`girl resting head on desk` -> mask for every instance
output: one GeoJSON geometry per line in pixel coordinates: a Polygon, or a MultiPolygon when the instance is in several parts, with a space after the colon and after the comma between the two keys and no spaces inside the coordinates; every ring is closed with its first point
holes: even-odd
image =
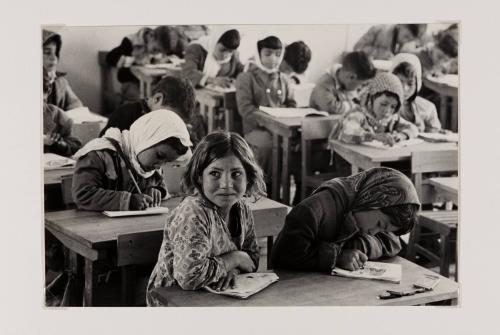
{"type": "Polygon", "coordinates": [[[348,143],[357,144],[362,142],[376,140],[391,146],[400,141],[416,137],[419,131],[415,125],[401,117],[399,112],[404,100],[404,93],[402,83],[395,75],[383,72],[376,75],[370,82],[362,99],[362,107],[356,107],[352,110],[346,113],[339,122],[333,126],[330,138],[348,143]]]}
{"type": "Polygon", "coordinates": [[[77,161],[73,178],[72,193],[73,199],[78,208],[88,210],[102,211],[107,210],[141,210],[151,206],[157,206],[168,193],[160,169],[163,163],[190,157],[190,149],[192,145],[186,125],[176,113],[166,110],[156,110],[141,117],[132,124],[129,130],[121,131],[117,128],[109,128],[101,138],[94,139],[88,143],[73,156],[77,161]]]}
{"type": "Polygon", "coordinates": [[[401,251],[401,244],[398,236],[410,232],[415,225],[417,212],[420,205],[416,190],[411,181],[399,171],[383,167],[373,168],[351,176],[333,179],[322,184],[311,196],[300,203],[287,215],[284,227],[278,236],[272,252],[272,262],[275,267],[309,271],[331,272],[336,266],[349,270],[356,270],[363,266],[366,261],[384,257],[393,257],[401,251]]]}
{"type": "Polygon", "coordinates": [[[177,285],[186,290],[195,290],[209,285],[216,289],[223,290],[233,285],[235,275],[241,272],[253,272],[258,268],[259,256],[259,249],[256,239],[252,212],[244,198],[252,196],[257,197],[265,194],[265,186],[261,169],[257,164],[250,148],[241,136],[235,133],[223,132],[216,132],[208,135],[198,144],[188,165],[182,181],[184,190],[189,194],[177,207],[168,214],[164,232],[164,236],[157,263],[149,280],[147,297],[148,305],[157,305],[155,298],[149,294],[156,287],[165,287],[177,285]]]}

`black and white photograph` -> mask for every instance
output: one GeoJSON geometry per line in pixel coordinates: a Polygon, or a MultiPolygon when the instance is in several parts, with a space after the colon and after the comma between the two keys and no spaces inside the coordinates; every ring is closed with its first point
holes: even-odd
{"type": "Polygon", "coordinates": [[[62,306],[319,306],[458,305],[459,262],[457,251],[459,195],[459,113],[458,109],[460,24],[456,22],[433,23],[357,25],[201,25],[42,27],[43,87],[45,306],[62,306]]]}
{"type": "Polygon", "coordinates": [[[20,0],[2,4],[2,108],[1,221],[0,334],[15,334],[258,334],[441,335],[496,334],[499,268],[496,261],[500,213],[497,170],[499,165],[497,105],[500,45],[495,44],[498,4],[482,0],[471,3],[428,0],[368,1],[202,0],[85,0],[20,0]]]}

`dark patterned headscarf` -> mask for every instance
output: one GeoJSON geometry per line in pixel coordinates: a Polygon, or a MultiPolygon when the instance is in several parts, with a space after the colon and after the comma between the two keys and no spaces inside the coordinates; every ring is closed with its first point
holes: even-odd
{"type": "Polygon", "coordinates": [[[402,173],[394,169],[383,167],[379,167],[370,169],[348,177],[343,177],[330,180],[322,184],[314,193],[318,192],[325,189],[329,189],[335,192],[339,192],[347,197],[345,206],[348,210],[353,212],[372,209],[378,209],[405,204],[414,204],[420,207],[420,202],[415,188],[411,180],[402,173]]]}

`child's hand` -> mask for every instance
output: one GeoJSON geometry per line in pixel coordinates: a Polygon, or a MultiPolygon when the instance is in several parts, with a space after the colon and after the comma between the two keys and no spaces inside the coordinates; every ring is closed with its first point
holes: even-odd
{"type": "Polygon", "coordinates": [[[238,262],[239,264],[237,268],[245,272],[251,272],[255,270],[255,264],[247,253],[243,251],[238,251],[238,262]]]}
{"type": "Polygon", "coordinates": [[[227,276],[220,278],[218,282],[214,283],[211,285],[212,289],[216,290],[217,291],[223,291],[229,288],[234,288],[236,275],[240,273],[238,269],[234,269],[232,270],[227,272],[227,276]]]}
{"type": "Polygon", "coordinates": [[[357,270],[364,267],[364,265],[368,259],[367,255],[359,250],[355,249],[344,249],[340,254],[337,259],[336,265],[347,270],[352,271],[357,270]]]}
{"type": "Polygon", "coordinates": [[[150,207],[153,202],[153,198],[151,196],[144,194],[140,194],[136,193],[138,194],[132,194],[131,199],[130,197],[129,209],[132,210],[143,210],[149,207],[150,207]]]}
{"type": "Polygon", "coordinates": [[[386,133],[375,133],[377,134],[373,134],[373,138],[387,145],[392,146],[395,144],[395,140],[394,139],[390,134],[386,133]]]}
{"type": "Polygon", "coordinates": [[[396,133],[392,135],[393,138],[396,143],[407,140],[409,138],[403,133],[396,133]]]}
{"type": "Polygon", "coordinates": [[[155,207],[160,205],[161,203],[162,198],[161,191],[156,188],[152,187],[146,190],[146,194],[150,196],[152,198],[152,202],[151,206],[155,207]]]}

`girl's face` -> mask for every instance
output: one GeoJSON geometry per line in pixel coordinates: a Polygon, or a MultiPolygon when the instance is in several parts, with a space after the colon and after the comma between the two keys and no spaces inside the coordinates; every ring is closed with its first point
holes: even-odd
{"type": "Polygon", "coordinates": [[[137,159],[144,171],[148,172],[160,168],[164,163],[169,162],[176,160],[179,156],[175,150],[167,143],[159,143],[142,151],[137,155],[137,159]]]}
{"type": "Polygon", "coordinates": [[[43,66],[47,72],[54,72],[56,69],[58,61],[58,59],[56,55],[56,44],[57,43],[53,42],[47,44],[43,46],[43,66]]]}
{"type": "Polygon", "coordinates": [[[397,40],[400,45],[402,45],[415,39],[415,37],[411,31],[405,26],[404,25],[400,25],[398,29],[398,33],[397,40]]]}
{"type": "Polygon", "coordinates": [[[404,99],[407,100],[413,96],[416,92],[417,88],[416,82],[416,78],[414,77],[408,78],[400,74],[399,74],[397,75],[396,75],[400,80],[402,84],[404,93],[404,99]]]}
{"type": "Polygon", "coordinates": [[[361,233],[370,235],[374,235],[380,232],[396,232],[399,228],[393,223],[393,219],[391,217],[379,210],[367,210],[353,213],[356,220],[357,225],[361,233]]]}
{"type": "Polygon", "coordinates": [[[225,212],[226,212],[239,200],[243,197],[246,191],[247,177],[244,167],[239,159],[235,155],[231,154],[227,156],[216,160],[206,167],[202,175],[202,184],[204,196],[225,212]]]}
{"type": "Polygon", "coordinates": [[[278,49],[262,48],[260,52],[260,59],[263,66],[271,70],[276,68],[280,65],[282,49],[278,49]]]}
{"type": "Polygon", "coordinates": [[[222,44],[221,43],[217,43],[214,49],[213,55],[216,60],[219,61],[223,61],[227,60],[231,58],[234,52],[234,50],[228,49],[222,44]]]}
{"type": "Polygon", "coordinates": [[[385,119],[393,115],[397,109],[398,103],[397,98],[383,94],[373,99],[373,112],[377,119],[380,120],[385,119]]]}

